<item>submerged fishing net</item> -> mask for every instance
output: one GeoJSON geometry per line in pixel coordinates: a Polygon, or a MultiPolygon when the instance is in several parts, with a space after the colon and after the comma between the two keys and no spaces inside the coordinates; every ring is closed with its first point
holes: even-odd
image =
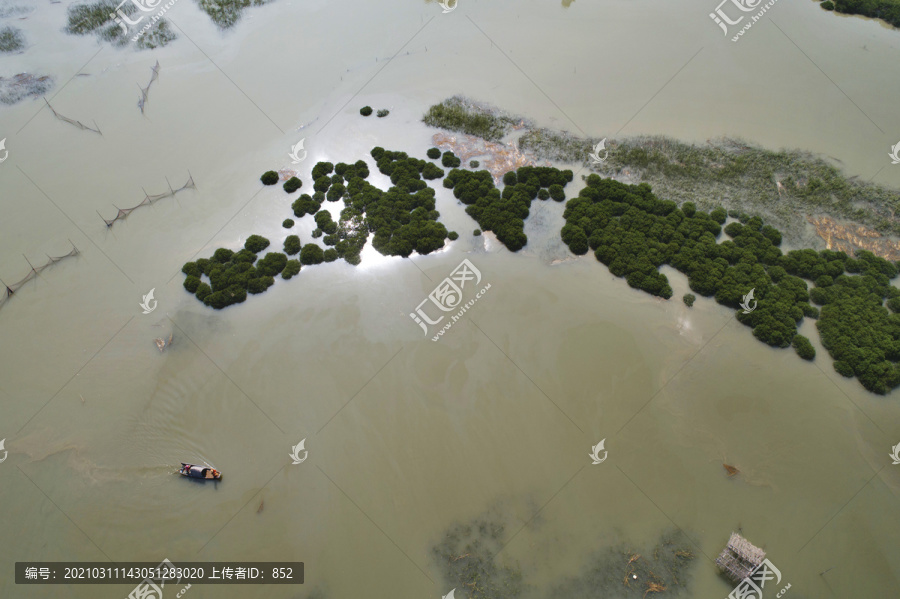
{"type": "MultiPolygon", "coordinates": [[[[78,127],[83,130],[88,130],[102,135],[101,131],[97,128],[92,128],[85,125],[79,121],[74,120],[64,116],[60,114],[52,107],[45,97],[44,100],[47,105],[53,113],[56,118],[63,121],[78,127]]],[[[97,126],[95,121],[94,123],[95,127],[97,126]]]]}
{"type": "Polygon", "coordinates": [[[138,105],[143,115],[144,109],[146,103],[148,99],[149,90],[153,82],[157,81],[160,67],[158,60],[155,65],[152,69],[152,74],[149,82],[145,88],[141,88],[141,97],[138,102],[138,105]]]}
{"type": "Polygon", "coordinates": [[[125,218],[133,211],[142,206],[150,204],[160,199],[173,196],[180,191],[187,189],[196,189],[195,184],[190,173],[188,180],[184,185],[177,189],[173,190],[170,184],[166,178],[169,190],[161,194],[150,195],[145,192],[145,197],[138,205],[128,208],[117,208],[117,215],[112,219],[105,219],[100,215],[101,219],[105,222],[108,229],[117,221],[125,218]]]}
{"type": "Polygon", "coordinates": [[[78,255],[79,251],[75,245],[70,241],[72,244],[72,250],[65,254],[60,256],[47,256],[48,260],[43,264],[39,266],[34,266],[26,257],[25,259],[30,268],[29,272],[23,279],[11,284],[7,284],[1,280],[0,281],[4,288],[2,294],[0,294],[0,307],[20,289],[25,284],[38,276],[42,271],[56,263],[66,258],[78,255]]]}

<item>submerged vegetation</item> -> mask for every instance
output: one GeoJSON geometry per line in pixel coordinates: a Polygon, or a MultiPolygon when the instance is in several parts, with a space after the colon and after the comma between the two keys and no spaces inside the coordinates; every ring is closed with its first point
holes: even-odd
{"type": "MultiPolygon", "coordinates": [[[[156,5],[154,10],[147,12],[140,12],[135,2],[118,2],[114,0],[98,0],[93,2],[72,5],[68,6],[66,32],[75,35],[85,35],[94,34],[100,39],[121,47],[127,44],[148,24],[153,25],[141,34],[134,43],[138,49],[151,49],[164,46],[178,38],[164,18],[152,21],[163,7],[161,2],[156,5]],[[129,25],[127,32],[110,16],[121,10],[131,21],[137,21],[135,25],[129,25]]],[[[230,28],[238,22],[244,9],[265,4],[270,0],[195,0],[199,8],[206,13],[217,26],[223,29],[230,28]]]]}
{"type": "Polygon", "coordinates": [[[815,351],[808,339],[797,334],[797,327],[804,317],[816,318],[822,343],[832,356],[835,370],[845,376],[856,376],[865,388],[881,395],[900,385],[900,314],[890,312],[884,303],[900,297],[900,289],[889,284],[899,273],[896,264],[862,250],[853,258],[836,251],[795,250],[784,253],[780,250],[781,233],[757,217],[749,217],[746,223],[732,222],[723,228],[729,239],[717,242],[727,215],[721,206],[708,213],[698,210],[690,201],[678,208],[675,202],[658,200],[648,184],[628,185],[593,174],[587,177],[587,186],[566,206],[561,237],[574,254],[584,254],[589,250],[617,276],[624,277],[630,286],[667,299],[673,295],[667,277],[658,270],[665,263],[686,274],[691,290],[736,310],[750,291],[756,292],[754,310],[736,312],[738,321],[752,329],[754,337],[776,348],[792,346],[802,359],[814,360],[815,351]],[[823,307],[820,312],[810,301],[823,307]],[[808,291],[808,281],[815,286],[808,291]]]}
{"type": "Polygon", "coordinates": [[[442,541],[432,548],[432,555],[436,564],[441,568],[447,588],[465,589],[465,596],[471,599],[515,599],[521,596],[525,588],[524,578],[520,567],[505,567],[497,564],[496,555],[502,548],[506,539],[506,527],[500,518],[489,515],[484,515],[466,524],[455,524],[447,530],[442,541]]]}
{"type": "Polygon", "coordinates": [[[9,78],[0,77],[0,103],[8,105],[14,104],[28,97],[39,97],[44,94],[52,88],[54,82],[52,77],[46,75],[42,76],[37,76],[26,73],[21,73],[9,78]]]}
{"type": "Polygon", "coordinates": [[[6,26],[1,28],[0,29],[0,53],[11,53],[21,51],[25,46],[25,39],[21,30],[10,26],[6,26]]]}
{"type": "Polygon", "coordinates": [[[689,539],[682,532],[662,532],[655,546],[639,548],[623,543],[598,550],[588,558],[577,575],[540,589],[527,581],[521,567],[498,564],[497,556],[509,540],[505,521],[499,514],[487,513],[465,523],[456,523],[445,532],[442,540],[432,548],[433,561],[440,568],[445,588],[455,588],[469,599],[515,599],[526,596],[541,597],[548,599],[593,599],[597,597],[614,597],[624,599],[645,599],[649,596],[662,598],[679,596],[686,591],[695,557],[689,539]]]}
{"type": "Polygon", "coordinates": [[[221,29],[227,29],[235,25],[240,19],[244,10],[251,6],[262,6],[271,0],[196,0],[200,9],[206,12],[213,22],[221,29]]]}
{"type": "MultiPolygon", "coordinates": [[[[139,32],[144,24],[148,22],[156,13],[139,13],[136,3],[120,3],[113,0],[99,0],[92,3],[70,5],[67,10],[67,25],[64,30],[71,35],[95,35],[101,40],[113,43],[118,46],[123,46],[131,42],[132,38],[139,32]],[[139,23],[126,31],[110,16],[121,10],[130,19],[139,23]],[[146,21],[139,17],[147,17],[146,21]]],[[[165,19],[159,19],[133,43],[140,49],[151,49],[164,46],[178,38],[165,19]]]]}
{"type": "Polygon", "coordinates": [[[556,586],[548,595],[548,599],[591,599],[595,597],[615,597],[625,599],[645,599],[649,596],[660,598],[679,595],[687,589],[691,567],[695,558],[689,539],[679,531],[663,533],[654,547],[641,549],[624,544],[599,551],[588,560],[581,573],[556,586]]]}

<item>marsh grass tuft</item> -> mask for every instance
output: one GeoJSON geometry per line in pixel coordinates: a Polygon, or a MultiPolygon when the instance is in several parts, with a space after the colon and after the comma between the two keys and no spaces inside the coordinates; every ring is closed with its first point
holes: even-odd
{"type": "Polygon", "coordinates": [[[455,96],[430,107],[423,119],[424,123],[430,126],[474,135],[489,141],[498,141],[516,127],[524,123],[523,119],[512,117],[501,112],[496,108],[472,101],[460,96],[455,96]]]}

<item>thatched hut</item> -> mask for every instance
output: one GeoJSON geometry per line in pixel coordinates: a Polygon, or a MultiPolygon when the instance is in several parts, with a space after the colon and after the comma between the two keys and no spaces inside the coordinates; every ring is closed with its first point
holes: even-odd
{"type": "Polygon", "coordinates": [[[765,558],[765,551],[753,545],[739,534],[732,532],[728,544],[717,559],[716,563],[723,572],[736,583],[747,577],[754,569],[760,565],[765,558]]]}

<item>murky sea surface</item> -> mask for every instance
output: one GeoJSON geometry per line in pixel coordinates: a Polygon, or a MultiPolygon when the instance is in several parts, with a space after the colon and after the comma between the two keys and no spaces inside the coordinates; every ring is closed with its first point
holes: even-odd
{"type": "MultiPolygon", "coordinates": [[[[533,598],[586,569],[590,554],[615,545],[652,546],[664,529],[680,529],[691,541],[695,558],[687,597],[726,597],[732,589],[713,562],[734,529],[762,548],[781,573],[787,597],[890,597],[900,594],[900,470],[887,455],[900,440],[900,395],[875,396],[836,374],[811,321],[801,327],[819,353],[813,364],[760,343],[726,309],[703,297],[690,310],[678,299],[689,290],[684,276],[667,270],[675,296],[666,302],[629,288],[591,256],[573,258],[558,239],[564,205],[535,201],[526,229],[530,245],[512,255],[490,235],[471,236],[476,225],[448,190],[435,184],[441,220],[461,237],[438,254],[385,259],[368,247],[358,268],[342,262],[304,267],[298,276],[223,312],[206,308],[182,289],[181,264],[261,233],[280,251],[292,198],[278,186],[261,188],[258,175],[269,169],[296,168],[307,189],[315,162],[369,160],[372,183],[387,188],[367,152],[375,145],[424,157],[434,132],[419,121],[426,107],[458,92],[535,119],[539,124],[594,136],[665,134],[692,141],[733,134],[770,148],[797,147],[837,160],[851,175],[900,188],[900,171],[885,154],[900,137],[900,33],[873,21],[828,14],[812,2],[779,2],[735,44],[707,17],[715,2],[461,2],[448,14],[435,2],[326,3],[283,0],[247,10],[234,30],[220,33],[191,0],[178,0],[166,15],[180,39],[160,50],[138,52],[63,34],[66,4],[47,4],[12,24],[23,29],[30,44],[24,53],[0,57],[0,77],[27,71],[56,78],[48,98],[59,113],[100,127],[102,136],[54,119],[40,99],[0,108],[0,130],[10,156],[0,167],[0,279],[16,282],[35,264],[77,246],[81,254],[44,270],[0,309],[0,433],[9,457],[0,464],[0,597],[124,598],[132,586],[22,586],[12,580],[15,561],[303,561],[304,585],[193,585],[186,597],[441,597],[450,591],[432,551],[449,527],[495,509],[508,523],[499,563],[521,567],[533,598]],[[408,315],[465,257],[491,288],[435,343],[408,315]],[[197,187],[160,200],[108,228],[101,220],[191,177],[197,187]],[[173,474],[181,461],[208,462],[225,473],[219,484],[196,484],[173,474]],[[162,66],[142,116],[135,103],[157,59],[162,66]],[[293,166],[287,151],[302,138],[309,156],[293,166]],[[608,459],[594,466],[587,453],[604,438],[608,459]],[[363,105],[391,109],[388,118],[360,117],[363,105]],[[308,459],[295,466],[289,453],[304,438],[308,459]],[[138,303],[153,288],[157,309],[145,315],[138,303]],[[173,344],[161,354],[153,340],[172,334],[173,344]],[[741,470],[729,479],[723,462],[741,470]]],[[[307,244],[315,224],[307,215],[292,229],[307,244]]],[[[565,192],[572,198],[583,185],[578,176],[565,192]]],[[[455,597],[477,596],[477,590],[459,588],[455,597]]]]}

